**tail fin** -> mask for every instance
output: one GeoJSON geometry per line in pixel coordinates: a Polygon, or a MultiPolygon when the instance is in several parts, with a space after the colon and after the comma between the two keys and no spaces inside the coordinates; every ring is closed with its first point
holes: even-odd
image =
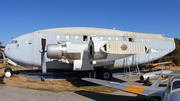
{"type": "Polygon", "coordinates": [[[158,79],[157,78],[156,82],[155,82],[151,85],[151,89],[152,88],[158,87],[160,83],[162,80],[162,75],[160,75],[158,79]]]}
{"type": "Polygon", "coordinates": [[[156,81],[157,82],[154,82],[151,86],[151,88],[155,88],[159,86],[160,82],[162,81],[163,69],[163,63],[162,66],[161,73],[159,77],[156,81]]]}

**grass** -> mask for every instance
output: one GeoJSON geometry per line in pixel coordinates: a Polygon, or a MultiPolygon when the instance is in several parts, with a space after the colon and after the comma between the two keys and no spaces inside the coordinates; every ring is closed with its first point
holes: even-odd
{"type": "MultiPolygon", "coordinates": [[[[31,89],[47,91],[57,92],[68,91],[72,92],[81,91],[99,92],[103,92],[108,93],[115,92],[116,90],[111,88],[94,84],[85,81],[79,80],[81,79],[69,80],[63,80],[45,81],[26,81],[27,76],[21,75],[15,75],[9,78],[5,77],[3,77],[4,75],[4,71],[8,66],[8,64],[3,65],[5,64],[0,63],[0,69],[1,67],[0,74],[0,87],[3,86],[11,86],[24,88],[31,89]]],[[[12,70],[28,70],[23,68],[15,66],[11,66],[12,70]]],[[[176,66],[176,67],[171,66],[170,70],[175,70],[180,71],[180,67],[176,66]]],[[[159,66],[155,68],[157,69],[161,69],[162,66],[159,66]]],[[[167,68],[168,70],[168,65],[167,68]]]]}
{"type": "MultiPolygon", "coordinates": [[[[73,92],[80,91],[84,90],[82,91],[99,92],[104,92],[109,93],[114,92],[117,90],[108,87],[102,86],[101,86],[84,81],[80,80],[81,79],[71,80],[63,80],[45,81],[26,81],[27,76],[21,75],[13,75],[13,76],[9,78],[5,77],[3,77],[4,75],[4,71],[8,66],[8,64],[3,65],[5,64],[0,63],[0,69],[1,67],[0,74],[0,86],[11,86],[23,88],[39,90],[48,91],[57,92],[68,91],[73,92]]],[[[11,66],[12,70],[26,70],[26,69],[19,67],[15,66],[11,66]]]]}

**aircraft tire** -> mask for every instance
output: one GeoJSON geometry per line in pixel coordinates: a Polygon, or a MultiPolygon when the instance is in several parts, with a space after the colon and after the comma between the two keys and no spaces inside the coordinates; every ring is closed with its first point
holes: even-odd
{"type": "Polygon", "coordinates": [[[10,68],[6,68],[4,71],[6,77],[11,77],[12,75],[12,69],[10,68]]]}
{"type": "Polygon", "coordinates": [[[100,78],[106,80],[110,80],[112,78],[112,74],[110,70],[106,69],[103,69],[100,74],[100,78]]]}

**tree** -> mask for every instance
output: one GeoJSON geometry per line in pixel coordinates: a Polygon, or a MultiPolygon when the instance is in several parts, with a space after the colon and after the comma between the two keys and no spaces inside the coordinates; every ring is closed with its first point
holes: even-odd
{"type": "Polygon", "coordinates": [[[174,57],[173,60],[173,61],[176,65],[180,65],[180,39],[176,38],[175,37],[176,49],[171,53],[169,54],[174,57]]]}
{"type": "Polygon", "coordinates": [[[0,47],[2,44],[2,42],[0,42],[0,47]]]}

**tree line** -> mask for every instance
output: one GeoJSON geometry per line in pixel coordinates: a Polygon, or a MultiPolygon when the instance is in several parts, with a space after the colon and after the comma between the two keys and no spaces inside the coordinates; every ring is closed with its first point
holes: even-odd
{"type": "Polygon", "coordinates": [[[180,39],[176,38],[175,37],[176,48],[173,52],[167,55],[167,56],[171,56],[172,57],[172,61],[177,65],[180,65],[180,39]]]}

